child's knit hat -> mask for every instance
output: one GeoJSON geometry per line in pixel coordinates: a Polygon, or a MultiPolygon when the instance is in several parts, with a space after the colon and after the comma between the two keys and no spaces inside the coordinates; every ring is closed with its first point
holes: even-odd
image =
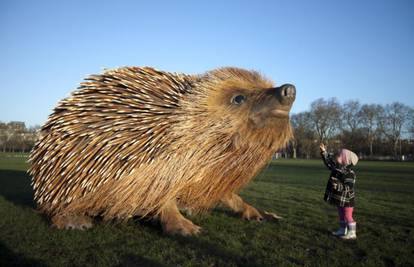
{"type": "Polygon", "coordinates": [[[340,158],[341,156],[342,163],[346,165],[346,166],[351,165],[351,164],[355,166],[359,160],[357,155],[353,152],[347,149],[341,149],[339,153],[340,158]]]}

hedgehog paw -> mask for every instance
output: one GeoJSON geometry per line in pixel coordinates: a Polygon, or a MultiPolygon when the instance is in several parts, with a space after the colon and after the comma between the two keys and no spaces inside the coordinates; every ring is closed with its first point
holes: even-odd
{"type": "Polygon", "coordinates": [[[201,227],[196,225],[189,220],[185,218],[176,221],[170,222],[165,222],[163,225],[163,229],[165,233],[172,235],[178,234],[179,235],[186,236],[190,236],[199,234],[201,231],[201,227]]]}
{"type": "Polygon", "coordinates": [[[165,204],[160,214],[160,219],[162,226],[164,232],[172,235],[176,234],[184,236],[188,236],[200,234],[201,228],[193,223],[189,220],[184,217],[180,212],[175,201],[170,201],[165,204]]]}
{"type": "Polygon", "coordinates": [[[53,226],[59,229],[68,229],[85,230],[91,228],[93,225],[92,220],[90,217],[81,215],[57,215],[52,218],[52,222],[53,226]]]}
{"type": "Polygon", "coordinates": [[[243,219],[245,219],[251,221],[260,221],[260,222],[264,220],[264,218],[260,212],[255,208],[254,207],[247,204],[246,203],[243,211],[241,215],[243,219]]]}

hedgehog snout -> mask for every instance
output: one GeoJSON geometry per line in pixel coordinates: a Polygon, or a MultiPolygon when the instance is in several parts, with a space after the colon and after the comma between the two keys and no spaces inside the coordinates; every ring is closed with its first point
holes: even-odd
{"type": "Polygon", "coordinates": [[[296,96],[296,89],[294,85],[290,84],[285,84],[283,85],[275,88],[275,93],[280,102],[283,106],[288,106],[290,107],[295,100],[296,96]]]}

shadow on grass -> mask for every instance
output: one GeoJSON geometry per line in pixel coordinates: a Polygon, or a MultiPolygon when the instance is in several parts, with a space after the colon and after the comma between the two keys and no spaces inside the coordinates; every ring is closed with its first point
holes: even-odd
{"type": "Polygon", "coordinates": [[[6,199],[18,205],[22,205],[34,208],[35,204],[33,200],[33,191],[30,184],[30,178],[28,174],[24,171],[10,170],[0,170],[0,194],[6,199]]]}
{"type": "Polygon", "coordinates": [[[16,253],[12,251],[2,243],[0,241],[0,266],[5,266],[3,267],[10,266],[47,266],[47,265],[38,260],[28,258],[20,254],[16,253]]]}
{"type": "Polygon", "coordinates": [[[121,262],[119,265],[115,265],[120,267],[129,266],[146,266],[161,267],[168,266],[140,256],[132,254],[127,254],[122,256],[121,262]]]}
{"type": "Polygon", "coordinates": [[[187,246],[197,250],[200,256],[200,258],[208,255],[219,260],[224,263],[234,263],[238,266],[259,266],[254,259],[246,257],[241,256],[231,251],[224,246],[220,245],[220,244],[207,241],[200,238],[194,237],[172,236],[168,236],[173,240],[183,247],[187,246]]]}
{"type": "MultiPolygon", "coordinates": [[[[135,218],[134,221],[142,226],[150,228],[152,232],[161,238],[165,238],[170,240],[177,244],[178,247],[195,251],[201,263],[203,258],[207,256],[219,260],[212,266],[221,266],[225,263],[229,265],[233,264],[237,266],[260,266],[254,258],[241,255],[229,249],[223,244],[205,239],[208,235],[208,233],[204,227],[199,236],[192,236],[170,235],[163,233],[161,223],[158,221],[153,221],[135,218]]],[[[217,206],[211,213],[212,215],[221,213],[232,218],[236,218],[242,220],[239,215],[221,206],[217,206]]]]}

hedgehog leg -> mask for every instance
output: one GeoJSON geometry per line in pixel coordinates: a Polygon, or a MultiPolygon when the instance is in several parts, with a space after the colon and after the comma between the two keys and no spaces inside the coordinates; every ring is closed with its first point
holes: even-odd
{"type": "Polygon", "coordinates": [[[66,215],[59,214],[54,216],[53,216],[51,220],[53,226],[59,229],[72,229],[85,230],[91,228],[93,225],[92,218],[88,217],[90,216],[72,214],[66,215]]]}
{"type": "Polygon", "coordinates": [[[201,228],[193,223],[189,220],[184,217],[180,212],[175,201],[168,201],[163,207],[160,213],[159,218],[164,232],[172,235],[177,234],[185,236],[195,235],[201,232],[201,228]]]}
{"type": "Polygon", "coordinates": [[[257,209],[250,205],[245,202],[241,197],[234,193],[230,193],[226,195],[221,199],[222,203],[236,213],[240,214],[243,219],[250,220],[262,221],[264,218],[260,212],[257,209]]]}

